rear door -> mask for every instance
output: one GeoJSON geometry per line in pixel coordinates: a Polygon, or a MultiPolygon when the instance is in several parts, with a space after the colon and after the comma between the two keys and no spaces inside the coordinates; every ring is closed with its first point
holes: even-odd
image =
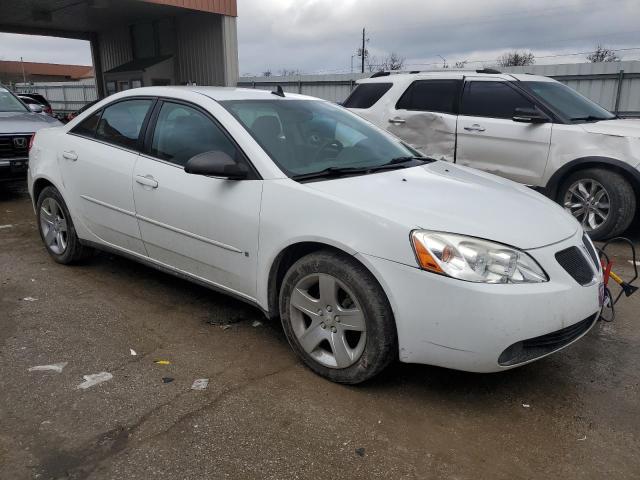
{"type": "Polygon", "coordinates": [[[495,79],[467,77],[463,92],[457,130],[457,148],[456,163],[480,169],[528,185],[539,185],[545,170],[550,146],[552,127],[552,123],[520,123],[512,120],[516,108],[535,108],[534,103],[508,82],[495,79]]]}
{"type": "Polygon", "coordinates": [[[417,80],[411,83],[395,105],[388,110],[386,121],[388,130],[429,157],[453,162],[455,152],[457,113],[457,101],[462,83],[461,79],[438,79],[417,80]]]}
{"type": "Polygon", "coordinates": [[[85,120],[69,132],[59,153],[59,160],[66,190],[72,197],[70,204],[76,211],[72,212],[91,232],[103,242],[138,254],[146,255],[135,214],[132,186],[133,169],[137,158],[141,132],[155,100],[151,98],[132,98],[118,101],[100,110],[85,120]]]}
{"type": "MultiPolygon", "coordinates": [[[[209,112],[195,105],[177,100],[165,99],[157,105],[147,134],[145,151],[135,164],[133,188],[137,215],[143,240],[150,257],[154,260],[209,283],[250,299],[255,298],[255,276],[258,242],[259,216],[263,182],[257,178],[239,181],[188,174],[183,170],[187,161],[194,156],[207,151],[222,151],[237,161],[248,163],[239,147],[209,112]]],[[[212,108],[217,106],[211,100],[212,108]]]]}

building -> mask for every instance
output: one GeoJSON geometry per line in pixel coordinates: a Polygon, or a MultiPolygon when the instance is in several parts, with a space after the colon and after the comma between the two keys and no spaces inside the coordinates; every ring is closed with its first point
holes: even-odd
{"type": "Polygon", "coordinates": [[[82,80],[94,77],[94,71],[92,66],[58,64],[13,61],[0,60],[0,84],[8,85],[23,82],[29,83],[42,82],[52,82],[75,81],[82,80]]]}
{"type": "Polygon", "coordinates": [[[0,20],[0,32],[30,34],[82,39],[90,41],[98,93],[101,97],[119,91],[142,86],[195,83],[202,85],[235,85],[238,78],[238,62],[236,20],[237,12],[237,0],[10,0],[4,0],[0,20]]]}

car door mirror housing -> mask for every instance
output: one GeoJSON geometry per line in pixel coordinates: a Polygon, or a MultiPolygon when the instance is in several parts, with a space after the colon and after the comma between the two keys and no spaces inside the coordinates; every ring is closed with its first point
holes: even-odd
{"type": "Polygon", "coordinates": [[[43,109],[41,105],[35,104],[28,104],[28,107],[31,112],[36,113],[42,113],[43,111],[43,109]]]}
{"type": "Polygon", "coordinates": [[[549,122],[549,118],[546,115],[536,108],[516,108],[514,114],[512,118],[513,121],[523,123],[545,123],[549,122]]]}
{"type": "Polygon", "coordinates": [[[238,163],[227,154],[220,151],[209,151],[197,155],[191,158],[184,167],[185,172],[190,174],[226,178],[232,180],[242,180],[248,178],[249,171],[246,165],[238,163]]]}

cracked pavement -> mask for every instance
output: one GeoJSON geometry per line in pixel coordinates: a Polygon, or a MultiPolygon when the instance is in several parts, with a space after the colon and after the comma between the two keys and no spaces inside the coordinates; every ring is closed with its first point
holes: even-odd
{"type": "MultiPolygon", "coordinates": [[[[40,241],[28,197],[23,186],[0,185],[0,225],[13,225],[0,231],[0,479],[166,479],[411,478],[491,479],[540,478],[622,479],[636,477],[640,469],[640,294],[620,302],[615,323],[599,323],[583,340],[561,353],[522,368],[500,374],[478,375],[425,366],[396,364],[380,378],[358,388],[335,385],[316,376],[296,361],[277,322],[265,322],[260,312],[237,301],[122,258],[102,254],[80,266],[65,267],[51,261],[40,241]],[[85,390],[77,390],[83,376],[104,371],[112,373],[114,378],[85,390]],[[30,366],[69,362],[62,372],[28,372],[30,366]],[[200,377],[211,380],[206,391],[191,390],[191,383],[200,377]],[[171,361],[171,365],[157,365],[159,359],[171,361]]],[[[626,250],[616,248],[623,275],[631,273],[626,250]]]]}

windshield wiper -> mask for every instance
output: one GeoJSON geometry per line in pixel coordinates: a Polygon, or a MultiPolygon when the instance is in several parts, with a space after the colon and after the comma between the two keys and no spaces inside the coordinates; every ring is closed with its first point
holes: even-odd
{"type": "Polygon", "coordinates": [[[414,162],[419,161],[426,163],[434,162],[435,160],[429,158],[419,157],[410,157],[397,157],[392,159],[388,162],[381,165],[361,167],[331,167],[315,172],[295,175],[291,177],[293,180],[300,181],[321,178],[337,178],[342,176],[374,173],[379,171],[406,168],[416,166],[414,162]],[[412,165],[404,165],[410,163],[412,165]]]}

